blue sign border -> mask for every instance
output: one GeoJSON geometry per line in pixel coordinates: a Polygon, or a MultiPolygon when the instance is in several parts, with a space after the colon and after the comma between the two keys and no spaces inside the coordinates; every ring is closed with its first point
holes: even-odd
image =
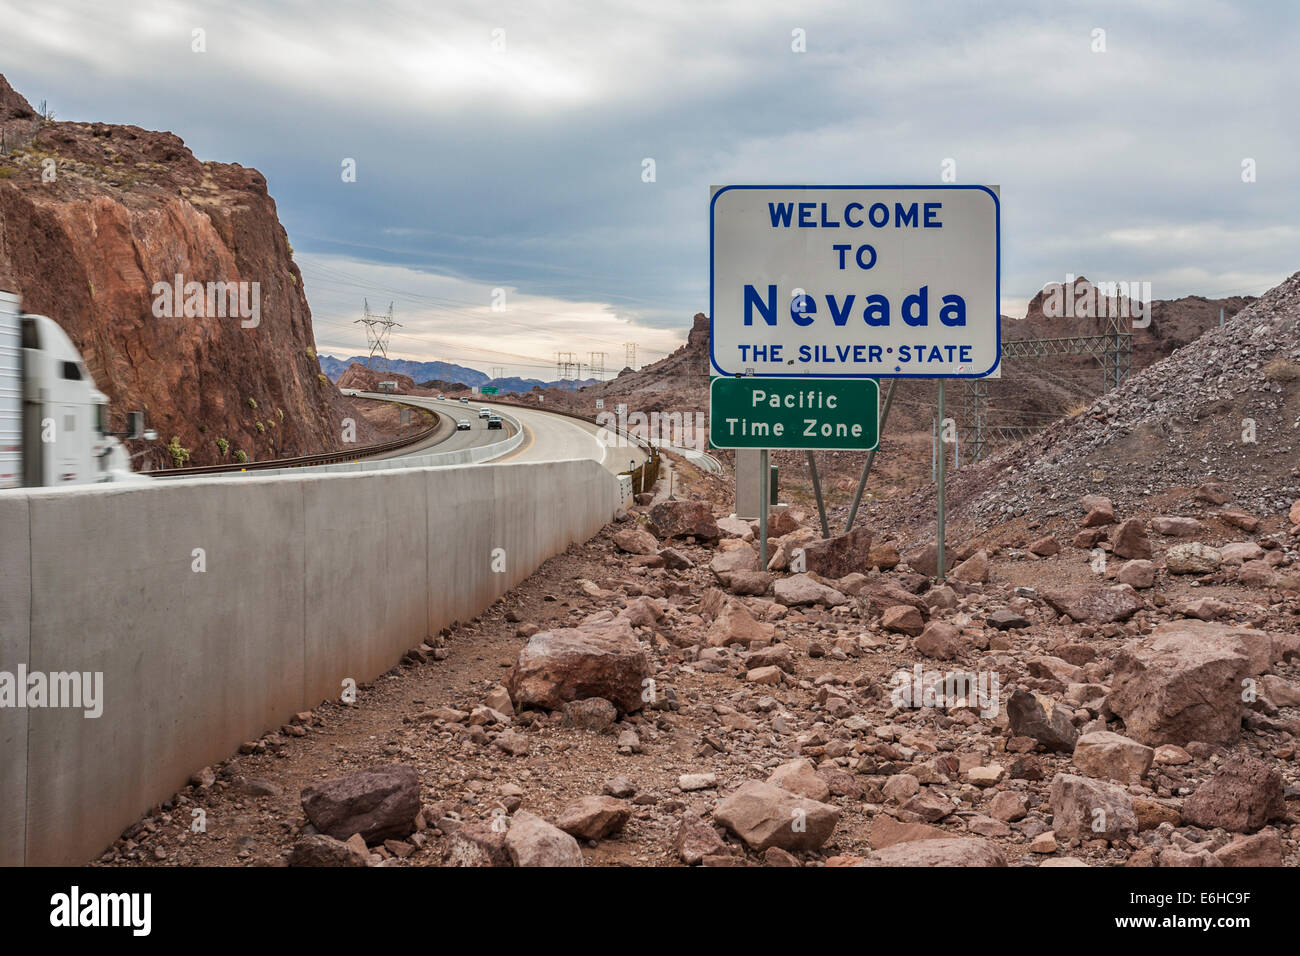
{"type": "Polygon", "coordinates": [[[994,364],[986,372],[961,375],[951,373],[917,374],[873,372],[858,374],[808,373],[793,375],[788,370],[777,373],[754,373],[756,378],[948,378],[969,379],[983,378],[993,374],[1000,367],[1001,353],[1001,324],[1000,305],[1001,253],[1000,200],[996,193],[987,186],[971,184],[851,185],[754,185],[723,185],[711,196],[709,219],[709,358],[712,371],[724,377],[736,377],[737,373],[725,372],[717,363],[713,352],[715,311],[714,214],[717,199],[727,191],[763,189],[800,190],[892,190],[918,189],[979,190],[987,192],[994,201],[995,217],[996,265],[994,312],[997,322],[997,352],[994,364]]]}

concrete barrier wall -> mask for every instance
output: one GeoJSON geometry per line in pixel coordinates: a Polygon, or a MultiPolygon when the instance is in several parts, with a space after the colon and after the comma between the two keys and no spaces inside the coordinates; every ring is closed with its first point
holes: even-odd
{"type": "Polygon", "coordinates": [[[395,665],[405,651],[453,620],[472,617],[568,544],[591,537],[610,519],[621,500],[620,481],[592,460],[393,470],[363,474],[256,476],[0,493],[0,670],[104,672],[103,716],[87,720],[79,709],[0,709],[0,865],[82,864],[96,857],[136,818],[183,786],[193,770],[228,757],[243,742],[285,724],[293,713],[339,695],[344,678],[367,682],[395,665]],[[499,547],[505,571],[493,572],[493,552],[499,547]],[[202,549],[206,570],[195,572],[195,549],[202,549]]]}

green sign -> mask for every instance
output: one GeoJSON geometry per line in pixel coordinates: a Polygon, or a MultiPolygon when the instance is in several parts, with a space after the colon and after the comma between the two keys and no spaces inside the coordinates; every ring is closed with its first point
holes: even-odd
{"type": "Polygon", "coordinates": [[[491,395],[495,395],[499,393],[499,386],[483,386],[479,388],[481,394],[491,395]]]}
{"type": "Polygon", "coordinates": [[[746,377],[713,377],[710,389],[710,446],[717,448],[756,448],[802,450],[871,450],[877,446],[879,389],[876,379],[786,378],[746,377]]]}

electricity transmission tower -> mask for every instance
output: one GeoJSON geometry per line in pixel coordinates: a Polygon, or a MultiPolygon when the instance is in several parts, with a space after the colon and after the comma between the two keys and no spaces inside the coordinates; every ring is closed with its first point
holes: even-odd
{"type": "Polygon", "coordinates": [[[575,368],[580,372],[580,366],[575,357],[575,353],[569,352],[556,352],[557,365],[556,370],[557,380],[563,381],[571,379],[575,377],[575,368]]]}
{"type": "Polygon", "coordinates": [[[588,354],[590,358],[589,366],[591,377],[603,380],[605,376],[605,352],[592,352],[588,354]]]}
{"type": "Polygon", "coordinates": [[[493,379],[497,379],[504,378],[504,367],[498,366],[494,366],[490,368],[490,377],[493,379]]]}
{"type": "Polygon", "coordinates": [[[368,366],[374,369],[374,358],[377,353],[383,356],[384,371],[388,371],[390,367],[387,352],[388,339],[392,328],[402,326],[393,320],[393,305],[391,301],[387,313],[381,315],[369,312],[368,299],[363,299],[363,318],[354,320],[354,324],[361,324],[365,325],[369,353],[368,366]]]}
{"type": "Polygon", "coordinates": [[[634,342],[624,342],[625,356],[625,367],[635,369],[636,367],[636,358],[637,344],[634,342]]]}

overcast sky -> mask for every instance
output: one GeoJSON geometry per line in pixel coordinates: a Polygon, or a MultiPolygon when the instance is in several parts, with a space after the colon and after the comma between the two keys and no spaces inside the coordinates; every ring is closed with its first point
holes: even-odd
{"type": "Polygon", "coordinates": [[[134,124],[178,133],[200,159],[240,163],[263,171],[303,270],[320,350],[342,356],[365,351],[358,318],[363,296],[403,321],[391,353],[553,378],[555,351],[606,352],[608,368],[622,367],[625,342],[638,342],[641,365],[681,343],[694,313],[708,310],[708,186],[731,183],[935,183],[951,158],[958,182],[1002,186],[1004,313],[1020,315],[1033,292],[1070,272],[1097,279],[1150,281],[1154,296],[1259,294],[1300,267],[1297,5],[1290,3],[1157,2],[879,3],[653,2],[280,2],[236,3],[0,0],[0,71],[35,104],[45,99],[60,119],[134,124]],[[342,182],[341,163],[356,160],[356,182],[342,182]],[[505,289],[505,313],[491,311],[493,290],[505,289]],[[1255,160],[1256,182],[1241,181],[1245,159],[1255,160]],[[193,52],[195,29],[205,30],[206,53],[193,52]],[[655,161],[655,182],[641,178],[646,157],[655,161]]]}

